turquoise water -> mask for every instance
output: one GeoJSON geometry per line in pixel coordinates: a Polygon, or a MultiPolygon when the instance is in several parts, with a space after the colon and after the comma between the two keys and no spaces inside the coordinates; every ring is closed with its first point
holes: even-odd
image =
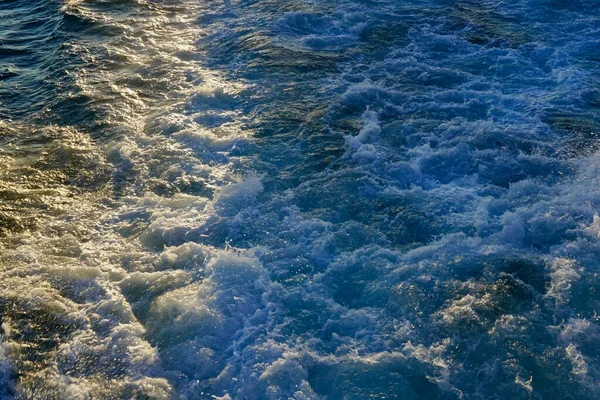
{"type": "Polygon", "coordinates": [[[156,0],[2,0],[0,8],[0,399],[14,399],[596,399],[600,398],[600,151],[600,3],[595,0],[406,0],[282,0],[244,1],[156,0]]]}

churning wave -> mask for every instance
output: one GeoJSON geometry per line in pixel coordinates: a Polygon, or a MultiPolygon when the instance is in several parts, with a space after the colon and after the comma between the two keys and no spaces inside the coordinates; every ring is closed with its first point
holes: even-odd
{"type": "Polygon", "coordinates": [[[600,152],[600,4],[595,0],[223,0],[4,0],[0,10],[0,399],[600,399],[600,152]]]}

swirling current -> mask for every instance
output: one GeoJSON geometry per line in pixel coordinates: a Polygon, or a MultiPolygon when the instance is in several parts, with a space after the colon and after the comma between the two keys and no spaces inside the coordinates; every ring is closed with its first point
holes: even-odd
{"type": "Polygon", "coordinates": [[[332,400],[393,399],[600,399],[600,1],[591,0],[1,0],[0,7],[0,399],[309,399],[332,400]]]}

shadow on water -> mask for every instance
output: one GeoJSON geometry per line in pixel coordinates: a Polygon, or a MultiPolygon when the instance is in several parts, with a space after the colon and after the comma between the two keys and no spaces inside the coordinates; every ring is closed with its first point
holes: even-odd
{"type": "Polygon", "coordinates": [[[460,29],[466,40],[470,43],[487,47],[500,47],[517,48],[532,41],[532,35],[527,33],[527,29],[524,25],[524,21],[513,15],[509,16],[502,14],[501,10],[502,2],[497,2],[482,0],[467,0],[454,2],[451,13],[456,19],[458,26],[454,27],[460,29]]]}

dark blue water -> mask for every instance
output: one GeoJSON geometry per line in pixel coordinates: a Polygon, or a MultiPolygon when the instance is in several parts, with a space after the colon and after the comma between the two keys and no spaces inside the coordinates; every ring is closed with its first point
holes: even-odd
{"type": "Polygon", "coordinates": [[[600,399],[600,87],[600,3],[596,0],[409,0],[282,0],[278,1],[110,0],[1,0],[0,13],[0,399],[10,399],[600,399]]]}

